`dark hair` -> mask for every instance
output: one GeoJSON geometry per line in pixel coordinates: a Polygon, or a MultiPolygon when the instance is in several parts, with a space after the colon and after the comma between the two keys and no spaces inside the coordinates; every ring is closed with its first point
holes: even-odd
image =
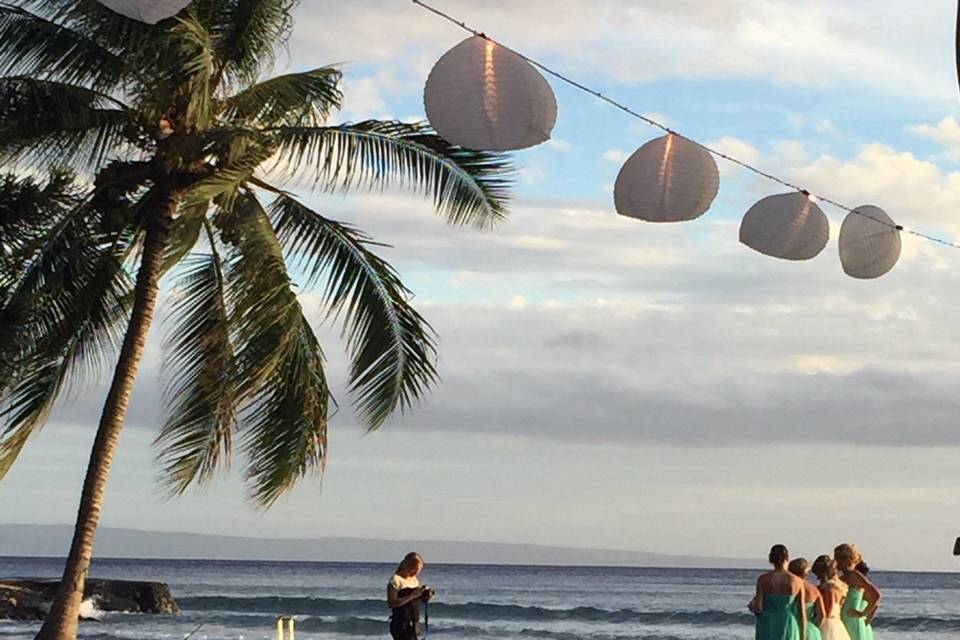
{"type": "Polygon", "coordinates": [[[838,573],[836,561],[828,555],[820,555],[815,561],[812,567],[812,572],[818,577],[821,582],[825,582],[829,580],[837,577],[838,573]]]}
{"type": "Polygon", "coordinates": [[[789,553],[787,547],[781,544],[777,544],[771,547],[768,557],[769,562],[774,566],[778,566],[789,560],[789,553]]]}
{"type": "Polygon", "coordinates": [[[803,578],[807,572],[809,565],[808,561],[804,558],[800,557],[791,561],[788,566],[788,571],[797,576],[803,578]]]}

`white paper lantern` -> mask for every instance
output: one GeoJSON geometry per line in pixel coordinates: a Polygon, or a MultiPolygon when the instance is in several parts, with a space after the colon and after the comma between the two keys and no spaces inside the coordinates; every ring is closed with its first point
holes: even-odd
{"type": "Polygon", "coordinates": [[[445,53],[432,69],[426,83],[424,97],[426,113],[432,127],[448,142],[475,150],[503,151],[523,149],[539,144],[549,139],[557,117],[556,99],[548,83],[533,66],[514,52],[478,36],[472,36],[445,53]]]}
{"type": "Polygon", "coordinates": [[[740,242],[761,253],[774,257],[790,260],[808,260],[819,254],[826,245],[829,238],[829,223],[827,217],[811,198],[799,191],[764,198],[752,206],[745,215],[740,226],[740,242]]]}
{"type": "Polygon", "coordinates": [[[141,21],[149,24],[153,24],[176,15],[190,4],[191,0],[97,0],[102,4],[114,11],[129,18],[141,21]]]}
{"type": "Polygon", "coordinates": [[[886,212],[876,206],[864,205],[857,208],[846,216],[841,226],[838,243],[840,259],[844,272],[854,278],[865,279],[878,278],[892,269],[900,257],[901,249],[901,240],[899,229],[886,212]]]}
{"type": "Polygon", "coordinates": [[[707,211],[717,194],[719,186],[719,173],[713,157],[702,147],[682,137],[672,134],[649,141],[632,154],[620,170],[614,188],[615,208],[619,214],[652,222],[675,222],[695,219],[707,211]]]}

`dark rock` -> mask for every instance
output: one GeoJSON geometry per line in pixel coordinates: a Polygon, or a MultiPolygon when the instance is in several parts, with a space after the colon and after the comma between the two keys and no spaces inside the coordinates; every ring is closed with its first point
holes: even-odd
{"type": "MultiPolygon", "coordinates": [[[[177,614],[180,610],[167,585],[159,582],[150,582],[88,579],[85,586],[84,599],[92,598],[97,609],[106,612],[177,614]]],[[[55,581],[27,579],[0,580],[0,619],[25,620],[43,619],[48,611],[59,583],[55,581]]]]}

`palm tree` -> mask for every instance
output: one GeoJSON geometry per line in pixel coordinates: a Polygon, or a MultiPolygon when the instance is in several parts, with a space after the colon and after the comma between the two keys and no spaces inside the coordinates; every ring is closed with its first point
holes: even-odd
{"type": "Polygon", "coordinates": [[[288,265],[296,269],[307,286],[318,285],[331,318],[341,322],[351,364],[348,390],[358,414],[371,431],[419,399],[436,380],[435,337],[395,271],[373,251],[377,245],[359,230],[314,212],[276,182],[281,179],[324,192],[404,186],[425,194],[450,223],[489,227],[504,218],[511,169],[503,156],[453,147],[421,124],[375,121],[331,125],[328,118],[341,106],[340,71],[329,66],[262,80],[291,29],[293,0],[198,0],[174,19],[150,26],[118,16],[93,0],[0,2],[0,161],[14,173],[1,181],[0,263],[0,478],[7,472],[29,437],[41,427],[62,390],[116,361],[83,486],[74,535],[59,592],[37,638],[73,639],[105,486],[155,306],[160,279],[171,270],[173,325],[165,340],[169,414],[156,440],[162,480],[172,496],[204,481],[228,463],[235,444],[245,461],[245,479],[253,503],[267,508],[302,476],[323,471],[330,397],[322,350],[302,311],[288,265]],[[29,168],[58,167],[45,179],[24,176],[29,168]]]}

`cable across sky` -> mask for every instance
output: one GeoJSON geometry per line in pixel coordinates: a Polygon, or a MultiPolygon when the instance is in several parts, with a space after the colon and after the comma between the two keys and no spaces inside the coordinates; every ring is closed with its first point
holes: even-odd
{"type": "Polygon", "coordinates": [[[955,249],[960,249],[960,244],[951,240],[931,235],[877,218],[856,208],[850,207],[830,198],[802,187],[689,137],[654,119],[637,111],[609,96],[561,73],[472,27],[460,20],[420,0],[411,0],[414,4],[448,21],[469,33],[509,50],[530,64],[552,77],[612,106],[630,116],[665,132],[685,139],[701,147],[712,155],[743,168],[759,176],[805,195],[815,202],[823,202],[843,211],[867,218],[879,224],[897,229],[913,236],[955,249]]]}

